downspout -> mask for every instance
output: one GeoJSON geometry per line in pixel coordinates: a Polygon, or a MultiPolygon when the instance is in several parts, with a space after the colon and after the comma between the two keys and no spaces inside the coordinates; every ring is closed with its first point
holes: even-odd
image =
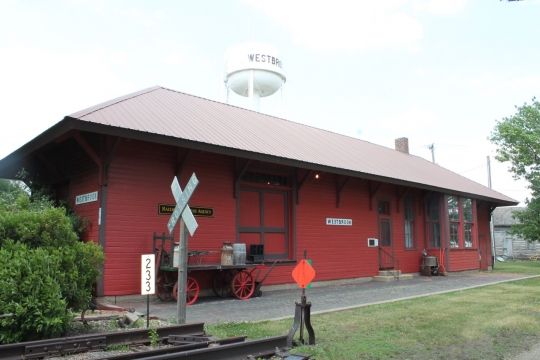
{"type": "Polygon", "coordinates": [[[492,252],[492,269],[493,271],[495,267],[494,266],[496,259],[496,253],[494,237],[493,217],[492,214],[495,209],[494,207],[493,210],[490,211],[490,237],[492,252]]]}

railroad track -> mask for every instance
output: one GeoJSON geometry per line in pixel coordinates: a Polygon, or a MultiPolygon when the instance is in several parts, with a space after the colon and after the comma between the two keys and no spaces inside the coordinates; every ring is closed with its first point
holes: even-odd
{"type": "Polygon", "coordinates": [[[187,360],[220,359],[224,360],[253,359],[269,357],[275,355],[277,351],[283,354],[285,360],[289,356],[293,359],[309,359],[311,356],[301,354],[289,355],[287,345],[287,335],[278,336],[255,340],[245,341],[245,336],[213,340],[204,332],[204,322],[155,328],[161,343],[172,345],[166,347],[141,349],[140,347],[150,343],[149,329],[140,329],[125,331],[93,334],[4,345],[0,345],[0,358],[8,360],[23,359],[34,359],[95,351],[102,351],[111,346],[138,346],[139,351],[137,352],[101,357],[105,359],[115,360],[134,359],[175,359],[180,357],[187,360]]]}
{"type": "MultiPolygon", "coordinates": [[[[0,358],[9,360],[41,358],[47,356],[53,356],[98,350],[102,350],[108,347],[116,345],[141,345],[149,342],[149,329],[138,329],[134,330],[92,334],[27,342],[4,345],[0,345],[0,358]]],[[[189,324],[161,327],[157,328],[157,333],[160,339],[164,339],[172,335],[204,334],[204,323],[192,323],[189,324]]]]}

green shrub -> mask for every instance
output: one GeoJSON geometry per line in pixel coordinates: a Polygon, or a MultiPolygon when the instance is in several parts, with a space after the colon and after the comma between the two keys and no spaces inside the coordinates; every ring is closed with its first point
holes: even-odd
{"type": "Polygon", "coordinates": [[[56,277],[59,267],[59,261],[58,257],[50,255],[46,250],[41,248],[31,249],[24,244],[11,241],[6,241],[0,251],[0,259],[5,259],[0,269],[0,314],[14,314],[14,316],[0,319],[0,343],[8,343],[34,340],[61,336],[73,318],[67,310],[67,305],[56,277]]]}
{"type": "Polygon", "coordinates": [[[54,207],[54,202],[47,196],[29,196],[26,192],[13,189],[3,192],[0,187],[0,258],[4,262],[0,274],[0,314],[14,313],[13,317],[0,319],[0,343],[27,341],[61,335],[69,325],[72,311],[85,310],[91,298],[93,285],[97,280],[104,262],[104,255],[101,247],[92,242],[82,243],[78,235],[84,227],[84,221],[76,214],[67,210],[63,207],[54,207]]]}

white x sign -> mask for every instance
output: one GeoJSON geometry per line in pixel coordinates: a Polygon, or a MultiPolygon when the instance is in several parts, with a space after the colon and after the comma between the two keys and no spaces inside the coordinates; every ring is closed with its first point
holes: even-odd
{"type": "Polygon", "coordinates": [[[181,189],[176,176],[171,184],[171,188],[174,196],[177,203],[174,211],[167,225],[169,231],[172,235],[175,226],[181,215],[186,224],[186,226],[192,237],[198,225],[192,214],[191,210],[187,204],[199,182],[194,172],[192,176],[187,184],[184,193],[181,189]]]}

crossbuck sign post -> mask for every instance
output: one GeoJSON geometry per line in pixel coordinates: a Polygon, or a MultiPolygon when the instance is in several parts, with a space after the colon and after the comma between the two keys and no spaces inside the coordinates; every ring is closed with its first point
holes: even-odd
{"type": "Polygon", "coordinates": [[[187,271],[187,261],[188,239],[185,233],[185,227],[187,227],[190,234],[193,235],[198,226],[188,205],[189,200],[193,193],[199,182],[194,172],[187,184],[183,193],[176,176],[172,182],[171,187],[176,203],[175,209],[167,225],[170,234],[173,234],[176,223],[180,220],[180,246],[178,266],[178,285],[177,308],[177,324],[186,324],[186,293],[187,271]]]}

